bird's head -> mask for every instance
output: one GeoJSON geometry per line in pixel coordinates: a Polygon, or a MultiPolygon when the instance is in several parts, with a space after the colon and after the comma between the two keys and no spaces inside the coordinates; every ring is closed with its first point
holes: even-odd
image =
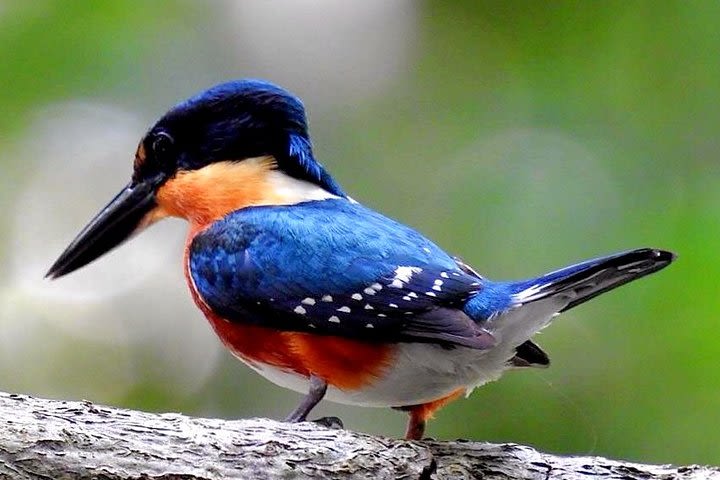
{"type": "Polygon", "coordinates": [[[313,156],[304,107],[298,98],[282,88],[261,80],[242,80],[217,85],[173,107],[143,137],[136,151],[132,180],[80,233],[48,271],[47,277],[56,278],[76,270],[102,255],[161,218],[173,216],[186,218],[194,228],[199,229],[233,211],[250,206],[294,203],[345,196],[341,189],[313,156]]]}

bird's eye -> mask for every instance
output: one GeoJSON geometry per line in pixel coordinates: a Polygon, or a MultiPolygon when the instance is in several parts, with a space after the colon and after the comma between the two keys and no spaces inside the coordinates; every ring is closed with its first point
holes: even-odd
{"type": "Polygon", "coordinates": [[[174,140],[168,133],[164,132],[160,132],[155,135],[152,144],[152,150],[155,157],[162,161],[166,159],[170,154],[173,148],[174,144],[174,140]]]}

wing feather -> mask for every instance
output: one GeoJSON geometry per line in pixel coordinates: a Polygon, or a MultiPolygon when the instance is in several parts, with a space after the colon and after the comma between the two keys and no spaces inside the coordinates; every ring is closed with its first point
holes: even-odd
{"type": "Polygon", "coordinates": [[[483,349],[494,345],[494,338],[464,313],[462,307],[467,299],[482,289],[481,279],[466,272],[450,257],[418,233],[378,214],[346,200],[327,200],[286,207],[258,207],[235,212],[198,235],[190,246],[190,271],[199,294],[212,309],[229,321],[251,323],[284,330],[299,331],[384,342],[429,342],[483,349]]]}

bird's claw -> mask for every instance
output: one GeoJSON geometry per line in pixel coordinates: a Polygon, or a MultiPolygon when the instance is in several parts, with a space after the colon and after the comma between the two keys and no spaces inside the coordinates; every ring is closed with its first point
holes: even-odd
{"type": "Polygon", "coordinates": [[[311,422],[330,429],[339,430],[344,430],[344,425],[341,419],[337,417],[331,416],[326,417],[322,417],[314,420],[311,422]]]}

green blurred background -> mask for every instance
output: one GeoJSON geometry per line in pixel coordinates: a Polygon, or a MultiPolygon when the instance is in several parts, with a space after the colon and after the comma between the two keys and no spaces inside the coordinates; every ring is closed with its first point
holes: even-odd
{"type": "MultiPolygon", "coordinates": [[[[263,77],[281,84],[302,96],[308,108],[318,156],[354,198],[414,226],[494,279],[535,275],[584,258],[639,246],[665,247],[681,254],[677,263],[661,273],[596,300],[561,317],[537,340],[552,354],[552,369],[514,372],[442,410],[429,429],[430,436],[528,443],[552,452],[605,455],[641,461],[720,464],[720,346],[718,332],[720,253],[719,126],[720,118],[720,2],[551,2],[335,1],[98,2],[0,1],[0,204],[0,378],[1,390],[68,399],[82,399],[133,408],[232,418],[256,416],[282,417],[300,398],[261,379],[224,352],[186,292],[180,262],[185,225],[178,221],[164,222],[92,266],[54,283],[43,280],[43,273],[72,237],[128,180],[135,146],[147,127],[172,104],[205,87],[231,78],[263,77]]],[[[342,416],[350,429],[398,436],[406,418],[399,412],[324,404],[318,413],[342,416]]]]}

